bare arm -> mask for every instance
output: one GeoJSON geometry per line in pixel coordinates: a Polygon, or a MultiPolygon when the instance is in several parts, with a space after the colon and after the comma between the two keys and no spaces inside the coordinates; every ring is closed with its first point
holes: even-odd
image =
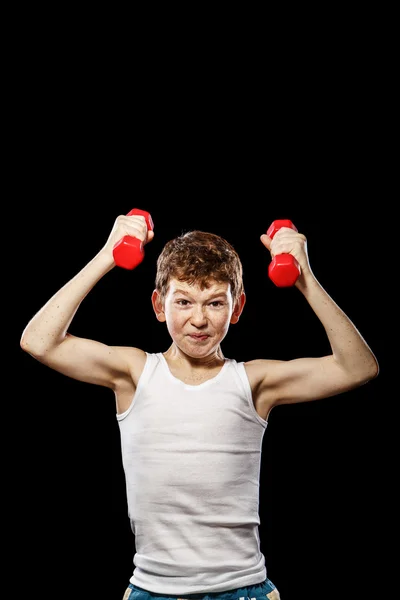
{"type": "Polygon", "coordinates": [[[37,312],[24,329],[20,343],[22,349],[44,364],[72,378],[87,382],[114,388],[118,378],[128,377],[130,373],[129,358],[135,350],[108,346],[99,342],[70,335],[68,329],[75,314],[83,300],[101,278],[115,266],[112,251],[114,244],[125,235],[131,235],[144,241],[153,239],[154,232],[148,232],[144,218],[140,216],[127,217],[121,216],[116,220],[112,231],[105,245],[97,255],[76,275],[49,299],[47,303],[37,312]]]}
{"type": "Polygon", "coordinates": [[[324,328],[332,350],[331,354],[317,358],[304,358],[287,361],[259,360],[248,362],[246,366],[258,403],[262,404],[268,409],[277,404],[303,402],[332,396],[349,390],[364,384],[378,375],[379,369],[376,357],[353,323],[317,281],[310,268],[307,251],[307,244],[305,236],[286,228],[281,228],[272,241],[265,235],[260,239],[270,251],[272,256],[285,252],[293,254],[301,266],[301,275],[295,285],[304,296],[324,328]]]}

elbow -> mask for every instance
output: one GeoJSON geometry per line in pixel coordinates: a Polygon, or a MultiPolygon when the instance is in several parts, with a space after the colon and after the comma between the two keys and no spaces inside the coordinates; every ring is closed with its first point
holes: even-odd
{"type": "Polygon", "coordinates": [[[370,378],[371,380],[376,378],[379,375],[380,369],[378,361],[375,358],[373,366],[371,370],[371,374],[370,378]]]}
{"type": "Polygon", "coordinates": [[[361,384],[364,384],[377,378],[379,374],[380,369],[379,364],[375,357],[374,357],[370,364],[369,364],[363,372],[361,376],[361,384]]]}
{"type": "Polygon", "coordinates": [[[29,342],[25,336],[24,334],[23,334],[20,339],[20,348],[25,352],[29,353],[30,351],[30,346],[29,342]]]}
{"type": "Polygon", "coordinates": [[[38,359],[44,354],[43,349],[40,349],[37,344],[31,339],[27,336],[23,334],[20,340],[20,348],[25,352],[38,359]]]}
{"type": "Polygon", "coordinates": [[[375,379],[379,374],[379,366],[378,362],[375,357],[371,357],[368,361],[354,365],[349,369],[345,368],[343,373],[346,380],[351,389],[353,389],[362,386],[371,381],[375,379]]]}
{"type": "Polygon", "coordinates": [[[380,371],[380,367],[377,359],[375,355],[371,353],[370,366],[369,364],[370,374],[369,379],[371,380],[376,378],[379,374],[380,371]]]}

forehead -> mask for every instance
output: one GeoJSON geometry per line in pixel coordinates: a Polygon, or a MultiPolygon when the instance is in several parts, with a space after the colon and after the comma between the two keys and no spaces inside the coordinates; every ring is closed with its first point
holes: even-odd
{"type": "Polygon", "coordinates": [[[229,295],[231,291],[229,282],[220,282],[213,280],[209,280],[206,287],[202,288],[198,283],[191,283],[185,282],[172,278],[169,283],[168,295],[176,295],[181,293],[201,298],[204,297],[208,297],[218,295],[229,295]]]}

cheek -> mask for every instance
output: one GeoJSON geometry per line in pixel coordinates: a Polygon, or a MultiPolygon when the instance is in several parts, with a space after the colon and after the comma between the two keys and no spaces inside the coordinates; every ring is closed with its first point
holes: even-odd
{"type": "Polygon", "coordinates": [[[212,320],[213,323],[215,328],[219,330],[224,330],[228,329],[230,320],[230,315],[229,313],[225,313],[223,314],[219,314],[215,316],[212,320]]]}
{"type": "Polygon", "coordinates": [[[172,331],[180,329],[185,322],[186,322],[187,318],[188,317],[183,314],[172,310],[166,310],[165,312],[166,320],[167,318],[168,328],[172,331]]]}

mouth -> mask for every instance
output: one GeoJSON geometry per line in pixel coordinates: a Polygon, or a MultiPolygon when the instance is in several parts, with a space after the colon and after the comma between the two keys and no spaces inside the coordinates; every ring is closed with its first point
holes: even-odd
{"type": "Polygon", "coordinates": [[[204,341],[209,337],[208,335],[200,334],[193,334],[189,336],[189,337],[196,341],[204,341]]]}

